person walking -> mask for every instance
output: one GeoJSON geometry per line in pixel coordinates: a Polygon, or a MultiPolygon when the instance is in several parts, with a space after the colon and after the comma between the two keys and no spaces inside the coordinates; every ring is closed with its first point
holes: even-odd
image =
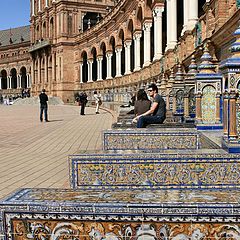
{"type": "Polygon", "coordinates": [[[47,104],[48,100],[48,97],[46,93],[45,89],[42,89],[42,91],[40,95],[39,94],[40,104],[40,120],[42,123],[43,119],[43,113],[44,111],[44,116],[45,122],[49,122],[48,117],[48,102],[47,104]]]}
{"type": "Polygon", "coordinates": [[[94,97],[96,106],[96,110],[95,110],[97,115],[98,113],[99,115],[99,107],[102,103],[101,97],[100,93],[98,96],[97,91],[94,91],[94,97]]]}
{"type": "Polygon", "coordinates": [[[81,92],[83,93],[80,93],[79,97],[80,107],[81,105],[80,115],[85,115],[85,108],[88,101],[87,98],[87,94],[85,92],[81,92]]]}
{"type": "Polygon", "coordinates": [[[158,93],[158,89],[156,85],[156,84],[152,83],[154,84],[150,84],[148,88],[149,96],[154,100],[150,109],[144,113],[137,116],[133,119],[134,122],[137,121],[137,128],[144,128],[149,124],[162,124],[166,118],[166,105],[164,100],[158,93]]]}

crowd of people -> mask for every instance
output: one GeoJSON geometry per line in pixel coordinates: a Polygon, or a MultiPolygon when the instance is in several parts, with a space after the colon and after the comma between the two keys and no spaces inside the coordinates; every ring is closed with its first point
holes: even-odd
{"type": "Polygon", "coordinates": [[[8,95],[0,94],[0,104],[10,105],[13,104],[14,101],[19,98],[29,98],[30,96],[30,89],[26,88],[24,89],[22,89],[21,93],[16,94],[12,94],[8,95]]]}

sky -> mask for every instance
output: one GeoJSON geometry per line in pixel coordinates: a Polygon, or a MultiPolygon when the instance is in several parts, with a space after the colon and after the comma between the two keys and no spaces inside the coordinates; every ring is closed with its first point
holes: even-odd
{"type": "Polygon", "coordinates": [[[30,0],[0,0],[1,11],[0,16],[0,30],[3,30],[17,27],[22,26],[29,25],[30,13],[30,0]]]}

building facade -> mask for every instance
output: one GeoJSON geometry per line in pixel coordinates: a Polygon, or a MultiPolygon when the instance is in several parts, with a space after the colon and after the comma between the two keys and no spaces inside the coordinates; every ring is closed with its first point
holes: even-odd
{"type": "MultiPolygon", "coordinates": [[[[200,64],[205,44],[212,58],[212,63],[216,65],[216,73],[218,69],[218,63],[230,56],[229,48],[234,39],[233,33],[236,29],[239,18],[239,0],[139,0],[122,0],[118,1],[104,0],[100,1],[94,0],[85,1],[75,0],[31,0],[30,36],[27,41],[23,41],[17,44],[6,44],[6,46],[0,46],[0,54],[9,56],[15,47],[19,50],[25,47],[24,56],[4,58],[0,58],[1,82],[1,91],[10,93],[29,86],[33,95],[37,95],[42,88],[46,89],[49,95],[61,97],[65,102],[74,100],[74,93],[84,90],[91,96],[94,89],[100,91],[104,97],[104,101],[128,101],[137,89],[143,88],[151,82],[157,82],[162,95],[166,98],[168,109],[174,112],[184,112],[186,117],[194,113],[195,85],[195,78],[191,74],[191,62],[195,60],[196,70],[200,64]],[[25,76],[21,70],[23,65],[25,76]],[[12,69],[16,69],[14,76],[12,69]],[[178,78],[182,73],[182,79],[178,78]]],[[[198,94],[203,94],[200,90],[198,94]]]]}

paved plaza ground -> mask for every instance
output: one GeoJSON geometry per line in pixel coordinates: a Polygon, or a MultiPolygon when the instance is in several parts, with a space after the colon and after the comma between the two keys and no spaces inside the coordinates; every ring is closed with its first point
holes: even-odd
{"type": "Polygon", "coordinates": [[[110,112],[101,110],[99,115],[95,115],[95,109],[90,107],[86,108],[86,116],[79,116],[79,107],[75,106],[58,105],[49,107],[49,123],[39,121],[39,105],[18,105],[6,106],[0,105],[0,199],[19,188],[37,187],[64,188],[69,188],[68,159],[68,155],[85,151],[86,150],[100,150],[102,145],[101,135],[101,131],[110,128],[114,118],[110,112]]]}

